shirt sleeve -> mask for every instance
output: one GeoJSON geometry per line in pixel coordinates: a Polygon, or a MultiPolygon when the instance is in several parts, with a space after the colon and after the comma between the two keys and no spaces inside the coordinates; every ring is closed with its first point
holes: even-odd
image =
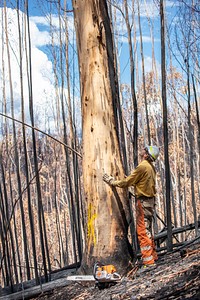
{"type": "Polygon", "coordinates": [[[117,180],[112,182],[112,185],[118,187],[123,188],[133,186],[141,179],[145,171],[143,166],[138,165],[136,168],[129,176],[122,180],[117,180]]]}

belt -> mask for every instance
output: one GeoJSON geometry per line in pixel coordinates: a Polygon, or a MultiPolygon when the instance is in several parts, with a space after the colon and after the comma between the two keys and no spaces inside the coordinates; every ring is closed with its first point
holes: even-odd
{"type": "Polygon", "coordinates": [[[155,196],[151,197],[141,196],[136,198],[139,200],[150,200],[155,198],[155,196]]]}

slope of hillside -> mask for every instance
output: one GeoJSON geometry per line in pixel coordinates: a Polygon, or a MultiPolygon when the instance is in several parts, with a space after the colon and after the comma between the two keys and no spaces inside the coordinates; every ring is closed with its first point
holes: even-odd
{"type": "Polygon", "coordinates": [[[34,299],[67,300],[91,300],[96,299],[101,300],[111,300],[126,299],[135,300],[154,299],[158,300],[169,299],[191,299],[195,300],[200,299],[200,243],[196,243],[188,248],[184,248],[184,250],[175,252],[170,254],[166,254],[160,258],[155,269],[145,271],[141,273],[134,269],[129,273],[127,277],[122,278],[122,281],[114,286],[100,291],[93,283],[73,282],[68,286],[56,289],[45,294],[42,294],[34,299]]]}

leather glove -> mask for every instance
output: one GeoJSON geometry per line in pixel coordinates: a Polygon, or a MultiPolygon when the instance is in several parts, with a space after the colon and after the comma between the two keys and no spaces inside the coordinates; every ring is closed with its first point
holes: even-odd
{"type": "Polygon", "coordinates": [[[103,180],[108,184],[112,186],[112,182],[114,182],[114,178],[113,177],[108,175],[109,174],[104,174],[103,176],[103,180]]]}

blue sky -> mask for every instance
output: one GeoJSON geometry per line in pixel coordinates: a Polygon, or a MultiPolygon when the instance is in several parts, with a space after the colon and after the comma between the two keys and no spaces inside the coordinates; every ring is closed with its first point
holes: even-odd
{"type": "MultiPolygon", "coordinates": [[[[49,10],[49,2],[38,1],[34,1],[29,1],[29,10],[31,30],[32,53],[33,67],[33,86],[35,106],[35,110],[38,114],[41,109],[46,113],[48,111],[49,118],[53,120],[54,111],[56,109],[54,101],[55,95],[54,83],[53,64],[52,56],[50,56],[50,50],[48,44],[52,44],[49,33],[49,17],[44,16],[49,10]]],[[[154,26],[153,36],[154,36],[155,55],[158,71],[160,67],[160,22],[158,4],[157,6],[158,1],[150,0],[146,0],[146,2],[140,0],[141,8],[141,19],[143,38],[143,45],[145,60],[145,71],[148,72],[152,69],[152,51],[150,34],[147,16],[147,13],[154,26]]],[[[117,18],[117,22],[115,25],[115,29],[120,33],[118,36],[118,50],[120,54],[121,83],[126,83],[130,84],[130,77],[129,54],[125,22],[119,10],[116,10],[117,18]]],[[[17,55],[19,48],[18,49],[17,32],[17,20],[15,8],[9,4],[10,2],[7,3],[9,8],[8,12],[10,20],[9,24],[10,32],[9,41],[13,52],[11,53],[13,74],[15,89],[15,99],[20,98],[19,68],[17,55]]],[[[168,23],[173,29],[173,19],[176,15],[176,7],[177,1],[166,1],[166,14],[168,23]]],[[[68,17],[69,21],[68,25],[70,34],[69,38],[70,44],[70,60],[72,64],[72,58],[76,50],[73,44],[73,34],[74,30],[73,23],[73,14],[69,12],[68,17]]],[[[140,45],[137,18],[136,16],[137,41],[136,46],[137,46],[138,64],[141,71],[140,45]]],[[[58,30],[58,16],[55,9],[52,15],[52,21],[55,26],[55,29],[58,30]]],[[[75,92],[78,97],[79,87],[77,82],[75,92]]],[[[76,79],[78,76],[78,72],[77,59],[76,62],[76,79]]],[[[2,44],[0,47],[0,53],[2,50],[2,44]]],[[[55,39],[54,43],[60,42],[55,39]]],[[[176,59],[173,64],[177,65],[176,59]]],[[[16,107],[20,107],[20,102],[18,106],[16,103],[16,107]]],[[[67,9],[72,9],[69,5],[67,9]]],[[[23,18],[23,13],[21,13],[21,18],[23,18]]],[[[121,4],[123,1],[117,1],[121,4]]],[[[5,58],[5,65],[7,60],[6,58],[5,58]]],[[[167,57],[167,65],[169,61],[167,57]]],[[[0,73],[2,71],[0,65],[0,73]]],[[[27,91],[25,91],[25,95],[27,95],[27,91]]],[[[4,83],[0,82],[1,86],[4,83]]],[[[130,16],[130,22],[132,21],[130,16]]]]}
{"type": "MultiPolygon", "coordinates": [[[[129,57],[129,53],[127,41],[127,36],[125,26],[125,21],[122,17],[119,11],[117,11],[118,16],[120,21],[118,24],[120,27],[123,26],[124,30],[124,37],[120,39],[120,48],[121,56],[120,54],[121,76],[121,83],[130,83],[129,57]]],[[[146,69],[148,72],[151,68],[151,53],[152,49],[151,46],[149,28],[145,10],[144,5],[141,8],[141,19],[143,34],[143,40],[144,46],[143,46],[146,64],[146,69]]],[[[160,30],[159,21],[159,13],[155,5],[153,0],[147,0],[147,4],[149,11],[149,16],[153,22],[155,22],[154,28],[155,28],[154,32],[155,36],[154,40],[155,42],[155,54],[159,64],[160,62],[160,49],[159,42],[160,38],[159,33],[160,33],[159,28],[160,30]]],[[[43,13],[36,3],[38,1],[30,1],[29,5],[30,15],[36,17],[43,16],[43,13]]],[[[47,30],[47,26],[44,25],[44,23],[38,23],[39,18],[35,18],[34,20],[41,32],[47,30]]],[[[137,32],[137,50],[140,54],[140,47],[139,36],[137,32]]],[[[71,9],[71,6],[68,6],[68,9],[71,9]]],[[[137,17],[136,20],[137,23],[137,17]]]]}
{"type": "MultiPolygon", "coordinates": [[[[151,68],[151,64],[152,50],[148,19],[147,20],[148,16],[154,27],[154,31],[153,33],[155,46],[154,44],[155,56],[159,67],[160,61],[160,23],[158,1],[150,0],[142,1],[140,1],[140,6],[141,22],[143,38],[143,46],[145,61],[145,66],[147,73],[151,68]]],[[[118,48],[120,51],[121,81],[126,83],[130,83],[129,58],[129,52],[128,48],[125,21],[122,16],[119,10],[116,11],[117,14],[118,24],[120,32],[120,36],[119,38],[120,42],[118,48]]],[[[41,1],[33,0],[35,1],[29,1],[29,13],[32,20],[35,24],[39,30],[40,34],[44,37],[44,33],[49,31],[49,24],[45,20],[44,14],[49,11],[50,7],[49,2],[41,1]]],[[[177,1],[167,0],[169,1],[165,1],[166,13],[168,24],[172,24],[171,23],[176,13],[176,9],[177,1]]],[[[135,19],[137,31],[137,43],[136,45],[138,58],[141,62],[140,51],[140,44],[138,28],[137,10],[135,13],[135,19]]],[[[70,11],[72,8],[71,1],[67,1],[67,7],[70,11]]],[[[114,1],[116,5],[117,3],[122,9],[122,0],[114,1]]],[[[39,48],[47,53],[49,52],[44,50],[46,46],[44,42],[44,45],[40,45],[39,48]]],[[[73,29],[73,19],[71,22],[71,32],[73,29]]],[[[131,17],[131,10],[130,11],[131,5],[129,5],[129,12],[131,17]]],[[[7,7],[11,7],[9,0],[7,7]]],[[[53,4],[52,9],[55,9],[55,4],[53,4]]],[[[132,21],[130,16],[130,23],[132,21]]],[[[65,3],[62,0],[61,3],[65,3]]],[[[133,30],[132,33],[133,36],[133,30]]]]}

